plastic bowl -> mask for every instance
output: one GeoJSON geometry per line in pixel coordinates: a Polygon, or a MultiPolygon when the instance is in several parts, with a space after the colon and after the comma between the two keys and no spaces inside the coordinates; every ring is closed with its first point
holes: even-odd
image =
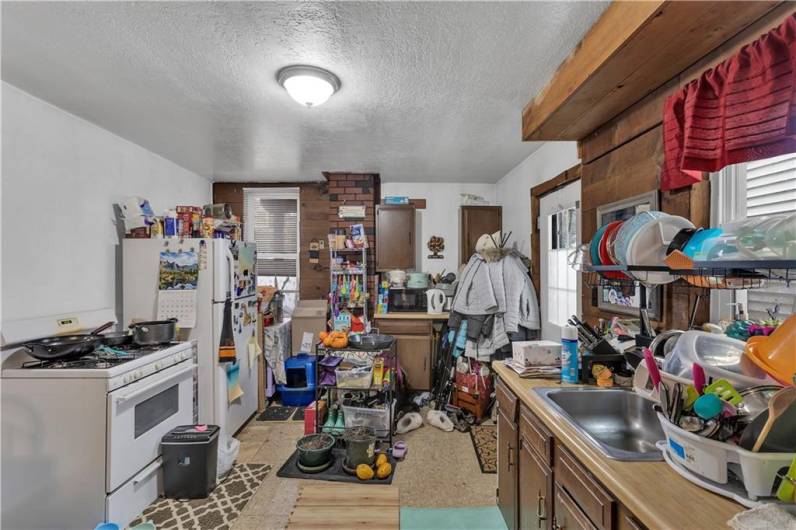
{"type": "Polygon", "coordinates": [[[667,215],[663,212],[657,211],[644,211],[624,221],[615,239],[615,248],[614,252],[619,263],[627,266],[627,250],[630,243],[640,229],[645,225],[667,215]]]}

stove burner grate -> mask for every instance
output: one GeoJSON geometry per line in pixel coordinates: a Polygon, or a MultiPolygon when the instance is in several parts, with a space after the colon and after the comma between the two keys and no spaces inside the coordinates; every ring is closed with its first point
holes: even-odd
{"type": "Polygon", "coordinates": [[[107,369],[158,351],[169,347],[177,342],[171,343],[147,346],[131,345],[125,345],[109,348],[101,346],[93,352],[80,358],[65,360],[36,360],[23,363],[21,367],[25,369],[107,369]]]}

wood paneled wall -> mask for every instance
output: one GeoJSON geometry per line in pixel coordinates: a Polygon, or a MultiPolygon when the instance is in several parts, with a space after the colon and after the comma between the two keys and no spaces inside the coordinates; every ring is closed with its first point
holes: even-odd
{"type": "Polygon", "coordinates": [[[326,240],[330,225],[329,220],[329,205],[328,186],[326,182],[297,183],[228,183],[218,182],[213,184],[213,202],[230,203],[235,214],[242,217],[243,213],[243,188],[299,187],[300,193],[300,256],[299,261],[300,283],[300,298],[305,299],[324,299],[328,293],[329,275],[328,250],[321,251],[319,264],[309,263],[309,244],[312,239],[326,240]]]}
{"type": "MultiPolygon", "coordinates": [[[[582,236],[584,241],[590,240],[596,230],[596,207],[660,188],[658,179],[663,159],[662,130],[663,103],[666,97],[710,67],[732,55],[743,45],[776,26],[794,11],[793,3],[776,9],[637,103],[581,141],[579,147],[582,163],[582,236]]],[[[706,180],[692,187],[660,194],[659,200],[662,211],[688,218],[697,226],[708,226],[710,221],[710,183],[706,180]]],[[[690,309],[697,292],[667,288],[664,293],[661,326],[686,329],[690,309]]],[[[588,318],[611,317],[592,305],[592,289],[584,288],[582,301],[583,313],[588,318]]],[[[701,304],[702,309],[697,316],[697,322],[705,321],[709,318],[707,302],[701,304]]]]}

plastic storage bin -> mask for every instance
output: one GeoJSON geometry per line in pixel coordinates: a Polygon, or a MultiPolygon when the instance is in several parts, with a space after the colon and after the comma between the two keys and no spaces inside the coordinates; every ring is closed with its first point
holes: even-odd
{"type": "Polygon", "coordinates": [[[342,407],[345,421],[345,428],[349,428],[361,426],[371,427],[377,436],[382,437],[388,437],[390,430],[390,412],[387,407],[381,408],[362,408],[343,405],[342,407]]]}
{"type": "Polygon", "coordinates": [[[373,364],[368,364],[370,365],[357,367],[350,369],[343,369],[339,368],[335,368],[336,382],[337,387],[349,388],[366,389],[371,387],[373,376],[373,364]]]}
{"type": "Polygon", "coordinates": [[[672,458],[684,467],[703,477],[721,484],[728,483],[728,471],[732,471],[742,482],[750,499],[755,500],[760,497],[768,497],[774,494],[773,487],[779,471],[783,468],[787,468],[795,457],[796,453],[757,453],[746,450],[738,446],[699,436],[679,428],[659,413],[658,418],[666,437],[667,451],[672,458]]]}
{"type": "Polygon", "coordinates": [[[218,445],[219,427],[214,425],[185,425],[174,428],[161,439],[161,447],[163,466],[163,488],[165,497],[175,499],[189,499],[206,498],[215,487],[218,453],[218,445]]]}
{"type": "Polygon", "coordinates": [[[305,406],[312,402],[315,397],[316,381],[315,365],[317,361],[315,355],[300,354],[285,360],[286,384],[277,385],[277,389],[280,393],[281,401],[284,406],[305,406]]]}

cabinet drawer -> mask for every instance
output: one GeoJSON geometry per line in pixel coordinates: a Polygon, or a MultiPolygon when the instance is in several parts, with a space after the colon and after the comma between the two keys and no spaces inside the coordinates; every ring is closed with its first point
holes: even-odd
{"type": "Polygon", "coordinates": [[[430,335],[432,331],[431,320],[394,320],[376,319],[376,325],[380,333],[384,334],[393,335],[407,334],[430,335]]]}
{"type": "Polygon", "coordinates": [[[589,519],[578,506],[571,496],[557,483],[555,486],[554,511],[554,517],[553,528],[565,530],[599,530],[589,519]]]}
{"type": "Polygon", "coordinates": [[[528,409],[522,405],[520,407],[520,434],[527,444],[532,447],[543,462],[548,466],[552,466],[553,462],[553,436],[536,416],[528,409]]]}
{"type": "Polygon", "coordinates": [[[517,418],[518,400],[516,396],[508,389],[502,381],[498,380],[496,387],[496,398],[499,408],[509,420],[514,422],[517,418]]]}
{"type": "Polygon", "coordinates": [[[597,528],[604,530],[611,530],[614,526],[613,522],[616,502],[613,498],[591,475],[577,460],[558,444],[556,448],[555,477],[556,482],[561,485],[597,528]]]}

